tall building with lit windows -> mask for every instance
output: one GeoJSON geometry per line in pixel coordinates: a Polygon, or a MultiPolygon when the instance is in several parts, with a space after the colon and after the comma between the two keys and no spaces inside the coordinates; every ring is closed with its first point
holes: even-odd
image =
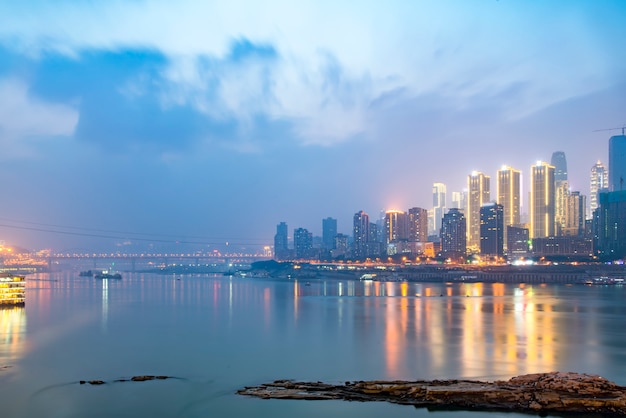
{"type": "Polygon", "coordinates": [[[535,165],[531,166],[530,197],[530,238],[539,238],[555,236],[555,168],[546,162],[538,161],[535,165]]]}
{"type": "Polygon", "coordinates": [[[550,164],[555,168],[555,181],[568,181],[568,174],[566,157],[564,151],[555,151],[552,155],[550,164]]]}
{"type": "Polygon", "coordinates": [[[434,183],[432,188],[433,198],[433,206],[428,219],[429,220],[428,229],[430,235],[438,235],[442,219],[446,210],[447,189],[445,184],[441,183],[434,183]]]}
{"type": "Polygon", "coordinates": [[[466,219],[463,213],[457,208],[451,208],[444,216],[440,233],[441,245],[441,253],[443,257],[454,259],[464,258],[466,254],[466,219]]]}
{"type": "Polygon", "coordinates": [[[408,239],[408,225],[406,213],[398,210],[390,210],[385,213],[385,244],[392,243],[408,239]]]}
{"type": "Polygon", "coordinates": [[[284,222],[280,222],[276,228],[276,233],[274,239],[274,256],[276,260],[285,260],[289,258],[290,252],[288,246],[288,225],[284,222]]]}
{"type": "Polygon", "coordinates": [[[474,171],[468,177],[468,185],[467,208],[465,215],[467,220],[467,247],[469,251],[478,252],[480,249],[480,208],[486,203],[490,202],[490,177],[480,172],[474,171]]]}
{"type": "Polygon", "coordinates": [[[498,257],[504,256],[504,211],[502,205],[495,203],[487,203],[480,208],[480,254],[498,257]]]}
{"type": "Polygon", "coordinates": [[[296,228],[294,231],[294,243],[295,257],[298,259],[310,259],[313,255],[313,244],[312,234],[307,229],[303,228],[296,228]]]}
{"type": "Polygon", "coordinates": [[[408,240],[415,242],[426,242],[428,238],[428,219],[427,210],[419,207],[409,208],[408,215],[408,240]]]}
{"type": "Polygon", "coordinates": [[[503,208],[503,232],[504,230],[503,240],[504,250],[507,250],[507,226],[513,225],[518,226],[521,222],[520,218],[521,208],[521,171],[508,166],[503,166],[497,173],[497,203],[501,204],[503,208]]]}
{"type": "Polygon", "coordinates": [[[358,211],[353,218],[353,257],[359,259],[367,257],[367,246],[370,239],[370,228],[369,215],[363,211],[358,211]]]}
{"type": "Polygon", "coordinates": [[[598,193],[604,190],[608,191],[609,186],[608,179],[608,171],[601,161],[598,160],[596,164],[591,168],[590,181],[589,208],[589,218],[591,217],[591,213],[597,209],[599,204],[598,201],[598,193]]]}

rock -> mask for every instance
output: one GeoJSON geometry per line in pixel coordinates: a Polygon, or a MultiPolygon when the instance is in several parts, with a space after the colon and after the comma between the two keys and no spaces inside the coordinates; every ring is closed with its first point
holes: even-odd
{"type": "Polygon", "coordinates": [[[297,382],[289,380],[279,380],[258,386],[241,389],[238,394],[269,399],[306,399],[310,400],[339,399],[358,401],[386,401],[401,404],[443,409],[454,408],[511,411],[539,414],[562,413],[600,414],[610,416],[626,416],[626,387],[622,387],[599,376],[575,373],[552,372],[525,375],[514,377],[506,381],[487,382],[468,380],[396,381],[372,381],[346,382],[342,385],[331,385],[319,382],[297,382]]]}

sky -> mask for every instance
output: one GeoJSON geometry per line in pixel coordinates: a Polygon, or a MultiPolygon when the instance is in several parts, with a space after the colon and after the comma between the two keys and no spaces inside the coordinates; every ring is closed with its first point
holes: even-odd
{"type": "Polygon", "coordinates": [[[323,217],[337,218],[339,232],[350,234],[353,214],[363,209],[375,220],[382,210],[432,206],[432,183],[442,181],[450,192],[465,189],[468,175],[475,169],[491,176],[494,196],[496,171],[505,163],[521,170],[526,194],[530,167],[538,160],[549,161],[554,150],[566,153],[571,188],[589,194],[589,169],[598,159],[607,164],[608,138],[626,123],[626,2],[493,0],[345,1],[131,1],[0,1],[0,173],[1,183],[0,241],[30,249],[127,251],[156,247],[240,248],[245,251],[272,244],[278,222],[320,235],[323,217]]]}

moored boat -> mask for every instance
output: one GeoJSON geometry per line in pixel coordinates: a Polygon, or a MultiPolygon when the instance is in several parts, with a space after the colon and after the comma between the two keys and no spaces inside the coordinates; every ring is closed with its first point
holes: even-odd
{"type": "Polygon", "coordinates": [[[6,306],[25,305],[25,277],[21,276],[3,273],[0,273],[0,306],[6,306]]]}

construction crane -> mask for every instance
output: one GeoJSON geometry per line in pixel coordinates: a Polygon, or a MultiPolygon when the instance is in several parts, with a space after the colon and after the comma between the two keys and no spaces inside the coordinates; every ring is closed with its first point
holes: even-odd
{"type": "Polygon", "coordinates": [[[609,131],[616,130],[621,130],[622,132],[622,136],[626,135],[625,134],[626,129],[626,125],[624,125],[624,126],[616,128],[611,128],[594,130],[593,132],[609,131]]]}

